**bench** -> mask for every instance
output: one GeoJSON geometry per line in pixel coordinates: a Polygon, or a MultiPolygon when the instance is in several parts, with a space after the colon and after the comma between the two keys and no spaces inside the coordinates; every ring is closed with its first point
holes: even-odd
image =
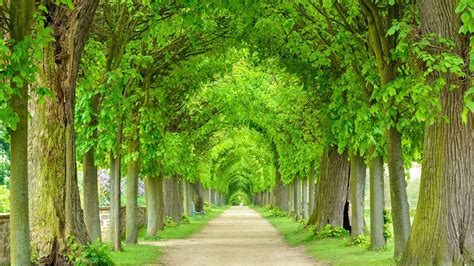
{"type": "Polygon", "coordinates": [[[205,216],[205,211],[199,211],[201,212],[196,211],[195,206],[193,201],[191,201],[191,212],[192,216],[199,215],[201,215],[202,218],[206,217],[205,216]]]}

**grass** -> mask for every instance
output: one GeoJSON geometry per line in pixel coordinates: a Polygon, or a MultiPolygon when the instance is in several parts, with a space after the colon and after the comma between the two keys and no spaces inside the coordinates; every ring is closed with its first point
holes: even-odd
{"type": "Polygon", "coordinates": [[[212,209],[206,211],[206,215],[204,219],[201,218],[201,216],[192,217],[188,217],[190,221],[189,223],[181,223],[175,227],[167,227],[162,231],[159,232],[157,238],[150,238],[146,237],[146,228],[141,228],[138,232],[138,236],[139,240],[144,241],[156,241],[170,239],[185,239],[202,229],[209,221],[223,213],[227,206],[213,206],[212,209]]]}
{"type": "Polygon", "coordinates": [[[123,244],[123,252],[114,251],[110,253],[110,257],[116,265],[143,265],[157,263],[159,259],[162,254],[160,247],[150,245],[134,244],[123,244]]]}
{"type": "Polygon", "coordinates": [[[269,211],[265,208],[257,206],[253,208],[276,227],[290,246],[304,245],[308,254],[314,257],[317,262],[328,263],[335,265],[395,265],[393,258],[393,241],[390,241],[385,249],[378,251],[369,251],[364,248],[356,246],[345,246],[349,239],[348,237],[340,238],[314,239],[312,233],[305,229],[303,224],[299,223],[288,217],[272,217],[269,211]]]}
{"type": "MultiPolygon", "coordinates": [[[[145,241],[150,242],[171,239],[184,239],[197,232],[203,228],[209,221],[224,212],[227,207],[225,206],[213,206],[212,209],[206,211],[205,219],[201,219],[201,217],[189,217],[189,223],[178,223],[178,225],[174,227],[167,227],[163,230],[158,232],[159,237],[153,238],[146,238],[146,228],[139,228],[138,235],[139,241],[145,241]]],[[[162,254],[163,254],[161,248],[157,246],[141,244],[131,245],[129,244],[123,245],[124,252],[111,252],[111,257],[116,265],[140,265],[155,264],[159,262],[162,254]]]]}

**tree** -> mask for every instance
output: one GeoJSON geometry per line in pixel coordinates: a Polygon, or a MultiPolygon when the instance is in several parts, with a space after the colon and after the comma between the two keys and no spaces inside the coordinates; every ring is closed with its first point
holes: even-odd
{"type": "MultiPolygon", "coordinates": [[[[472,31],[461,30],[464,34],[460,33],[461,20],[455,11],[458,1],[435,0],[435,1],[418,1],[421,14],[421,24],[423,34],[435,34],[435,39],[442,38],[452,41],[454,45],[448,52],[461,59],[463,73],[459,74],[438,70],[433,71],[430,77],[432,82],[442,78],[444,86],[439,97],[442,105],[441,117],[437,117],[434,123],[427,125],[425,137],[419,200],[412,231],[401,260],[402,265],[428,264],[443,265],[456,265],[469,264],[473,262],[474,247],[473,226],[473,211],[474,202],[472,198],[473,193],[474,157],[473,149],[474,145],[474,116],[470,111],[467,115],[464,123],[461,118],[464,107],[464,96],[472,82],[472,74],[468,68],[469,37],[472,44],[472,31]],[[443,120],[442,116],[446,116],[448,121],[443,120]]],[[[472,17],[473,4],[468,1],[461,1],[459,10],[470,12],[472,17]]],[[[428,52],[435,56],[446,52],[443,47],[434,48],[428,52]]]]}
{"type": "Polygon", "coordinates": [[[80,243],[86,243],[90,241],[85,226],[79,196],[76,172],[74,119],[75,97],[76,80],[80,58],[97,5],[97,1],[82,0],[76,1],[73,9],[57,4],[51,3],[46,4],[48,15],[45,25],[51,28],[54,38],[54,43],[47,46],[44,52],[44,59],[41,66],[42,71],[40,80],[43,86],[48,88],[54,96],[41,100],[34,96],[31,106],[32,119],[31,124],[31,136],[28,141],[31,151],[29,175],[30,179],[30,224],[32,232],[32,243],[39,256],[39,262],[48,264],[67,263],[66,251],[70,240],[80,243]]]}

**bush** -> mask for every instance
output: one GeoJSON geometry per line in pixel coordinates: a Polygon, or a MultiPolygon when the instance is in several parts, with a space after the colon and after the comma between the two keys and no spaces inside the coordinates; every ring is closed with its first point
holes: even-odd
{"type": "Polygon", "coordinates": [[[90,244],[86,245],[82,245],[76,242],[74,236],[68,236],[68,249],[66,254],[68,261],[74,265],[81,266],[95,265],[99,266],[103,266],[114,265],[109,253],[111,249],[106,245],[99,242],[101,241],[96,241],[90,244]]]}
{"type": "Polygon", "coordinates": [[[10,208],[10,192],[6,185],[0,185],[0,213],[2,213],[9,212],[10,208]]]}
{"type": "Polygon", "coordinates": [[[178,226],[178,223],[173,220],[172,217],[167,217],[167,218],[164,224],[167,227],[173,227],[173,228],[178,226]]]}
{"type": "Polygon", "coordinates": [[[313,234],[317,238],[321,239],[326,238],[341,238],[347,236],[349,236],[349,232],[342,227],[338,226],[339,227],[333,227],[332,225],[328,224],[325,226],[320,230],[318,230],[314,227],[313,227],[309,229],[313,234]]]}
{"type": "Polygon", "coordinates": [[[183,224],[188,224],[190,223],[190,219],[187,215],[183,215],[181,220],[180,223],[183,224]]]}
{"type": "Polygon", "coordinates": [[[211,212],[212,208],[212,204],[206,201],[205,201],[203,205],[203,210],[207,213],[211,212]]]}
{"type": "Polygon", "coordinates": [[[366,235],[357,235],[349,240],[346,244],[346,246],[357,246],[365,248],[368,248],[370,244],[370,237],[366,235]]]}
{"type": "Polygon", "coordinates": [[[287,215],[288,214],[284,211],[280,209],[275,207],[276,208],[269,209],[270,216],[269,214],[268,217],[286,217],[287,215]]]}

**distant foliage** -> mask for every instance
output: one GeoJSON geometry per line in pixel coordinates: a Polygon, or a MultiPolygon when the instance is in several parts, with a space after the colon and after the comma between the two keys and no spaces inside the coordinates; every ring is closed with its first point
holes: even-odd
{"type": "Polygon", "coordinates": [[[268,217],[286,217],[289,215],[286,212],[276,207],[273,207],[269,205],[268,205],[266,206],[265,206],[268,210],[270,214],[268,217]]]}
{"type": "Polygon", "coordinates": [[[10,196],[10,192],[8,188],[4,185],[0,185],[0,213],[2,213],[9,212],[10,208],[10,202],[9,198],[10,196]]]}
{"type": "Polygon", "coordinates": [[[229,204],[234,206],[239,205],[242,203],[245,205],[249,205],[251,201],[250,200],[249,196],[245,192],[241,191],[238,191],[236,192],[230,196],[229,200],[229,204]]]}

